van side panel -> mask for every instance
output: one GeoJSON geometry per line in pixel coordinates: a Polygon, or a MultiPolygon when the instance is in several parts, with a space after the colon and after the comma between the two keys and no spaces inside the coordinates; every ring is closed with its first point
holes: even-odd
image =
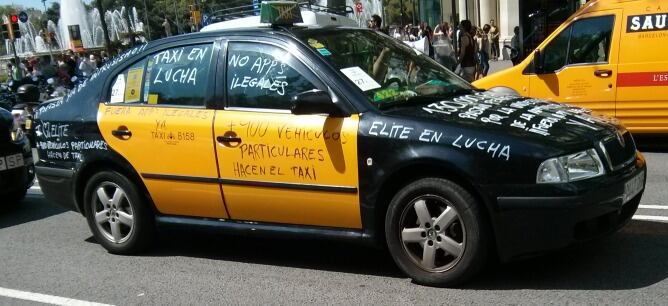
{"type": "Polygon", "coordinates": [[[659,5],[660,1],[643,1],[641,5],[637,3],[625,6],[622,21],[622,36],[620,48],[617,82],[617,92],[616,115],[633,133],[668,133],[668,5],[659,5]]]}

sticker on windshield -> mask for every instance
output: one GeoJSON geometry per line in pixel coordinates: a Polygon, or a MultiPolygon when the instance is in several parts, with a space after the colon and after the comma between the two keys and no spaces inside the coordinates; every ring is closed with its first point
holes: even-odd
{"type": "Polygon", "coordinates": [[[119,74],[114,83],[112,87],[111,94],[110,102],[113,103],[117,103],[122,102],[124,101],[125,83],[125,79],[124,74],[119,74]]]}
{"type": "Polygon", "coordinates": [[[351,68],[346,68],[339,70],[354,83],[363,91],[366,91],[379,88],[382,86],[376,82],[376,81],[363,70],[359,67],[349,67],[351,68]]]}
{"type": "Polygon", "coordinates": [[[324,56],[329,56],[333,54],[327,49],[325,48],[321,48],[317,49],[317,50],[320,54],[324,56]]]}
{"type": "Polygon", "coordinates": [[[315,39],[308,39],[308,44],[312,47],[316,49],[325,48],[325,46],[317,40],[315,39]]]}

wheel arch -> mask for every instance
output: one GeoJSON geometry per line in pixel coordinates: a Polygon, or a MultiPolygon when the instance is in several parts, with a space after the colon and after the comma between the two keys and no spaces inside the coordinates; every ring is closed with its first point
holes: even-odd
{"type": "Polygon", "coordinates": [[[483,215],[491,230],[493,245],[489,245],[492,249],[496,249],[496,239],[494,231],[495,226],[492,222],[492,215],[491,206],[484,196],[481,190],[473,183],[473,179],[463,171],[450,163],[435,159],[422,159],[420,160],[403,165],[388,175],[381,185],[378,195],[375,202],[375,227],[374,231],[378,233],[377,240],[384,245],[384,238],[385,216],[390,203],[392,199],[398,191],[407,185],[420,179],[427,178],[440,178],[450,180],[463,188],[470,193],[482,206],[483,215]]]}
{"type": "Polygon", "coordinates": [[[115,171],[123,175],[131,181],[136,184],[141,194],[150,206],[153,211],[157,212],[149,193],[140,176],[130,164],[126,160],[119,156],[96,156],[89,159],[80,166],[76,173],[74,188],[75,200],[78,211],[85,215],[84,194],[87,183],[90,178],[97,173],[104,170],[110,170],[115,171]]]}

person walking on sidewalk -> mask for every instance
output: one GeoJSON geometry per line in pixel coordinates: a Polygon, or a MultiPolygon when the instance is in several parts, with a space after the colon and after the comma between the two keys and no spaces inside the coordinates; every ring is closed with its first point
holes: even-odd
{"type": "Polygon", "coordinates": [[[479,77],[481,78],[487,76],[490,68],[489,62],[490,52],[490,43],[489,39],[490,25],[486,24],[482,27],[482,31],[479,31],[477,36],[478,54],[480,61],[480,70],[479,77]]]}
{"type": "Polygon", "coordinates": [[[472,36],[472,25],[470,20],[464,20],[460,22],[461,33],[459,39],[459,46],[458,59],[460,67],[459,75],[468,82],[472,82],[474,80],[476,69],[476,57],[475,42],[472,36]]]}
{"type": "Polygon", "coordinates": [[[490,53],[491,55],[491,60],[494,61],[498,60],[500,56],[499,42],[500,32],[496,24],[494,19],[490,20],[490,27],[489,36],[491,47],[490,53]]]}

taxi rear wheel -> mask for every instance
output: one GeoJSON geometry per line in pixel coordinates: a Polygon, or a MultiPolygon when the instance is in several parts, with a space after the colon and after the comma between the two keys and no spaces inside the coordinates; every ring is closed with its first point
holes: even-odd
{"type": "Polygon", "coordinates": [[[111,253],[120,254],[134,254],[147,248],[153,239],[154,227],[154,220],[150,209],[139,193],[134,183],[120,173],[113,171],[104,171],[92,176],[85,189],[84,202],[86,215],[89,227],[98,242],[111,253]]]}
{"type": "Polygon", "coordinates": [[[457,285],[471,278],[485,265],[487,257],[487,229],[478,204],[474,197],[462,187],[448,180],[437,178],[427,178],[413,182],[399,191],[392,200],[386,214],[385,231],[388,248],[396,264],[417,283],[432,286],[452,286],[457,285]]]}

